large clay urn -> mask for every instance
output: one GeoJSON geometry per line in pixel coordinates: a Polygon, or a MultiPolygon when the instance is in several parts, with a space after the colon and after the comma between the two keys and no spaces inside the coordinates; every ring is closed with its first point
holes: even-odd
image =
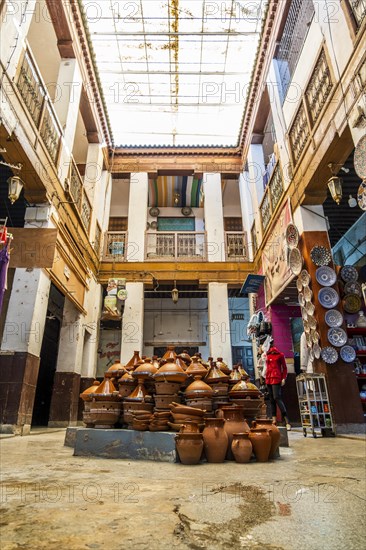
{"type": "Polygon", "coordinates": [[[202,434],[198,433],[180,433],[175,437],[176,447],[181,463],[187,465],[191,465],[198,464],[201,457],[204,444],[202,434]]]}
{"type": "Polygon", "coordinates": [[[234,457],[236,462],[241,463],[248,463],[251,457],[253,448],[252,449],[252,444],[249,438],[249,432],[245,432],[243,433],[234,433],[232,442],[231,447],[232,453],[234,457]]]}
{"type": "Polygon", "coordinates": [[[206,457],[209,463],[220,463],[224,462],[228,445],[228,437],[224,427],[225,420],[220,418],[207,418],[205,421],[206,425],[203,431],[204,448],[206,457]]]}
{"type": "Polygon", "coordinates": [[[258,462],[267,462],[269,458],[269,455],[271,447],[271,437],[268,430],[264,428],[252,428],[249,433],[249,437],[252,444],[254,453],[258,462]]]}
{"type": "Polygon", "coordinates": [[[197,421],[187,420],[183,422],[185,423],[181,425],[179,433],[200,433],[199,422],[197,421]]]}
{"type": "Polygon", "coordinates": [[[264,428],[268,430],[270,434],[271,440],[271,446],[269,455],[269,459],[274,458],[280,444],[280,432],[278,428],[275,423],[273,423],[272,419],[257,417],[256,421],[252,421],[252,428],[264,428]]]}
{"type": "Polygon", "coordinates": [[[236,433],[248,432],[249,434],[250,429],[244,417],[244,412],[242,408],[234,406],[225,406],[218,410],[217,415],[225,419],[224,428],[228,436],[228,448],[226,456],[226,460],[234,460],[234,457],[232,453],[231,446],[233,438],[233,434],[236,433]]]}
{"type": "Polygon", "coordinates": [[[137,365],[141,360],[141,358],[139,354],[139,351],[134,351],[134,354],[125,366],[125,369],[128,371],[133,371],[137,365]]]}

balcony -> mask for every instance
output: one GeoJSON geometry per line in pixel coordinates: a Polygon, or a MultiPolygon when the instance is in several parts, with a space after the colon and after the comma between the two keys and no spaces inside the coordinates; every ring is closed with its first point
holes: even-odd
{"type": "Polygon", "coordinates": [[[275,211],[277,206],[279,203],[284,192],[283,182],[282,177],[280,166],[278,162],[273,172],[265,192],[259,208],[260,212],[263,232],[265,231],[269,224],[271,220],[272,216],[275,211]]]}
{"type": "Polygon", "coordinates": [[[205,261],[207,256],[206,251],[206,236],[205,232],[160,232],[146,233],[146,260],[163,261],[205,261]]]}
{"type": "Polygon", "coordinates": [[[227,260],[237,259],[249,261],[247,238],[246,232],[233,232],[229,231],[225,232],[226,256],[227,260]]]}
{"type": "Polygon", "coordinates": [[[70,163],[69,176],[65,183],[65,191],[70,197],[73,203],[83,225],[87,234],[89,233],[92,211],[91,203],[83,185],[83,181],[76,164],[73,158],[72,158],[70,163]]]}
{"type": "Polygon", "coordinates": [[[126,261],[127,243],[127,231],[111,231],[106,233],[104,241],[104,245],[103,258],[104,261],[121,262],[126,261]]]}
{"type": "Polygon", "coordinates": [[[30,115],[49,154],[54,164],[57,164],[62,132],[61,127],[59,123],[46,87],[34,62],[29,51],[24,54],[17,84],[18,90],[30,115]]]}

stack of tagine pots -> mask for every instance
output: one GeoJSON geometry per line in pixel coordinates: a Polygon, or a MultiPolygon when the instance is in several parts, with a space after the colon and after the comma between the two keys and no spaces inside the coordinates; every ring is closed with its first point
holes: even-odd
{"type": "Polygon", "coordinates": [[[244,417],[244,412],[242,408],[238,406],[225,406],[216,411],[216,417],[225,419],[224,429],[227,434],[228,438],[228,447],[226,457],[227,460],[234,460],[234,456],[232,452],[233,433],[242,433],[244,432],[249,433],[250,428],[246,421],[244,417]]]}
{"type": "Polygon", "coordinates": [[[229,392],[230,401],[241,407],[244,411],[244,416],[248,421],[254,420],[261,408],[264,402],[263,395],[255,385],[245,380],[241,380],[232,387],[229,392]]]}
{"type": "Polygon", "coordinates": [[[169,405],[173,402],[179,403],[180,399],[178,392],[180,391],[181,385],[185,382],[187,375],[182,368],[173,357],[169,357],[154,375],[156,396],[155,394],[155,412],[165,412],[170,410],[169,405]]]}
{"type": "Polygon", "coordinates": [[[228,375],[223,373],[214,361],[213,362],[211,357],[211,365],[209,370],[204,380],[213,390],[213,394],[212,401],[214,411],[225,404],[229,404],[228,393],[229,384],[228,383],[229,379],[228,375]]]}
{"type": "Polygon", "coordinates": [[[256,420],[252,422],[252,429],[260,429],[262,428],[267,430],[270,436],[271,440],[271,445],[268,458],[271,459],[275,458],[280,444],[280,432],[273,420],[265,416],[257,416],[256,420]]]}
{"type": "Polygon", "coordinates": [[[90,407],[92,399],[92,395],[100,384],[96,379],[91,386],[83,391],[80,395],[80,398],[84,401],[83,421],[88,429],[94,427],[94,423],[91,422],[90,415],[90,407]]]}
{"type": "Polygon", "coordinates": [[[213,410],[212,404],[213,390],[210,386],[201,379],[201,376],[196,374],[194,377],[194,381],[186,388],[185,393],[185,401],[188,406],[201,409],[207,413],[207,415],[211,415],[213,410]]]}
{"type": "MultiPolygon", "coordinates": [[[[141,364],[131,373],[133,378],[137,380],[137,387],[133,390],[131,394],[124,398],[123,407],[123,415],[124,421],[130,429],[134,421],[133,412],[138,411],[144,411],[148,413],[153,413],[153,399],[151,395],[149,395],[143,381],[154,379],[153,376],[158,370],[147,360],[141,364]]],[[[147,425],[146,429],[148,429],[147,425]]]]}
{"type": "Polygon", "coordinates": [[[94,393],[90,393],[92,400],[90,404],[90,421],[94,426],[96,428],[113,428],[114,426],[119,420],[121,413],[121,399],[111,379],[111,375],[107,370],[103,382],[98,386],[96,388],[94,393]]]}
{"type": "Polygon", "coordinates": [[[171,422],[168,423],[171,429],[177,431],[181,431],[183,425],[189,425],[193,424],[197,425],[199,430],[202,431],[204,427],[204,416],[205,412],[201,409],[175,403],[170,404],[171,416],[171,422]]]}

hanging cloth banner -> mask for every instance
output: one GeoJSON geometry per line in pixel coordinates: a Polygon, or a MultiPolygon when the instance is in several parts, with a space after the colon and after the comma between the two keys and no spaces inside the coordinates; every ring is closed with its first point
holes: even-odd
{"type": "Polygon", "coordinates": [[[12,251],[11,251],[9,268],[51,268],[54,262],[56,241],[58,230],[53,228],[15,228],[11,227],[11,232],[13,236],[13,240],[11,244],[12,251]]]}

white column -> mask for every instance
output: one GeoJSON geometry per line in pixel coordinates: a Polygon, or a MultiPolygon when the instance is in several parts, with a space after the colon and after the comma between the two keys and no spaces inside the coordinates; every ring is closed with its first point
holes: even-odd
{"type": "Polygon", "coordinates": [[[263,151],[262,145],[256,144],[252,144],[249,148],[247,160],[249,175],[250,193],[251,195],[253,208],[256,221],[256,226],[259,246],[262,236],[261,220],[259,210],[259,206],[264,194],[263,181],[263,174],[265,169],[263,151]]]}
{"type": "Polygon", "coordinates": [[[254,260],[253,259],[253,250],[251,244],[251,227],[253,223],[254,217],[254,209],[252,201],[252,197],[250,191],[250,181],[248,172],[243,172],[239,178],[239,186],[240,200],[242,219],[243,227],[247,234],[247,238],[249,247],[248,252],[250,261],[254,260]]]}
{"type": "Polygon", "coordinates": [[[144,284],[139,282],[135,283],[126,283],[127,297],[125,305],[122,323],[121,363],[124,364],[132,357],[134,351],[137,350],[142,354],[143,344],[144,308],[144,284]]]}
{"type": "Polygon", "coordinates": [[[328,231],[327,222],[324,215],[324,210],[322,205],[318,205],[308,206],[304,207],[299,206],[295,211],[293,215],[294,223],[299,231],[300,235],[305,231],[328,231]]]}
{"type": "MultiPolygon", "coordinates": [[[[51,282],[46,271],[39,268],[28,269],[24,268],[16,268],[4,329],[1,347],[1,351],[27,352],[39,358],[41,349],[45,324],[51,282]]],[[[35,227],[45,228],[54,226],[50,220],[51,208],[46,205],[42,204],[27,209],[25,227],[35,227]]],[[[29,243],[29,249],[23,253],[32,253],[32,243],[29,243]]]]}
{"type": "Polygon", "coordinates": [[[86,317],[83,319],[82,342],[81,376],[90,378],[96,375],[97,363],[97,352],[99,341],[99,321],[102,304],[102,288],[93,275],[89,284],[89,288],[86,292],[84,304],[84,308],[87,312],[86,317]]]}
{"type": "Polygon", "coordinates": [[[270,65],[267,80],[267,84],[270,101],[271,109],[276,136],[276,140],[278,148],[278,154],[281,161],[284,187],[286,190],[291,181],[291,163],[288,148],[286,141],[286,125],[282,108],[282,88],[281,81],[278,70],[278,64],[277,60],[273,59],[270,65]]]}
{"type": "Polygon", "coordinates": [[[210,354],[215,359],[221,356],[231,367],[232,361],[230,324],[229,313],[228,292],[227,283],[219,283],[213,282],[208,284],[208,318],[209,322],[208,327],[210,354]]]}
{"type": "Polygon", "coordinates": [[[62,140],[59,167],[59,179],[63,183],[68,174],[70,159],[73,148],[78,117],[81,93],[82,89],[82,79],[78,63],[76,59],[62,59],[60,65],[58,76],[57,85],[60,91],[59,95],[60,99],[54,103],[54,107],[64,133],[62,140]]]}
{"type": "Polygon", "coordinates": [[[94,210],[99,202],[103,202],[99,193],[99,190],[101,186],[101,181],[103,170],[103,150],[101,144],[89,144],[88,149],[84,182],[84,186],[87,192],[88,196],[92,203],[94,210]]]}
{"type": "Polygon", "coordinates": [[[148,173],[131,173],[128,214],[128,238],[127,261],[136,262],[143,262],[145,258],[145,236],[147,220],[148,194],[148,173]]]}
{"type": "Polygon", "coordinates": [[[209,262],[218,262],[225,261],[225,239],[223,217],[222,190],[221,183],[221,174],[215,173],[204,173],[203,178],[204,200],[204,216],[207,245],[207,258],[209,262]]]}
{"type": "Polygon", "coordinates": [[[59,349],[56,371],[61,372],[74,372],[80,374],[81,370],[81,363],[83,344],[83,317],[72,302],[66,298],[64,304],[62,324],[60,332],[59,349]]]}
{"type": "Polygon", "coordinates": [[[29,0],[28,2],[12,1],[5,2],[5,6],[1,13],[0,26],[1,39],[0,40],[0,56],[1,60],[4,65],[10,80],[14,79],[21,54],[26,47],[25,42],[32,20],[35,13],[35,24],[41,16],[40,4],[34,0],[29,0]]]}

